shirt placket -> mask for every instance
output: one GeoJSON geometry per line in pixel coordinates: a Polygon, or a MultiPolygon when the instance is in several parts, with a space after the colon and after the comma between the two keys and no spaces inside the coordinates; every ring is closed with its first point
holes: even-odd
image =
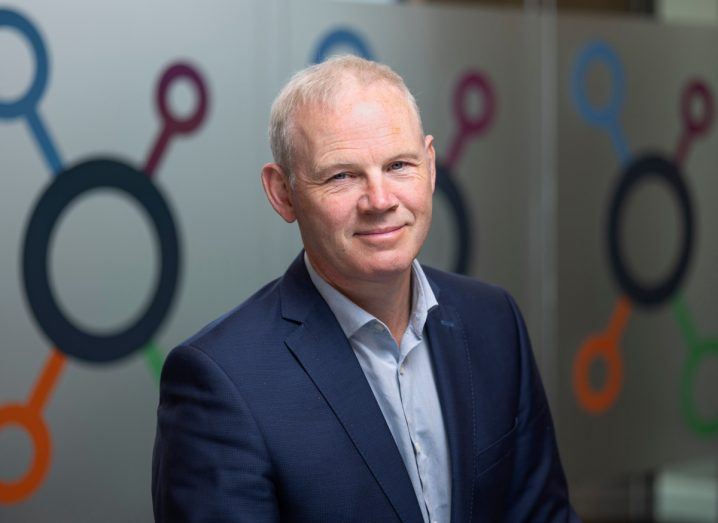
{"type": "Polygon", "coordinates": [[[434,508],[430,493],[431,489],[427,483],[431,479],[427,469],[427,457],[420,441],[417,431],[417,421],[421,413],[417,411],[414,400],[417,386],[415,374],[412,370],[412,355],[416,346],[420,343],[421,339],[416,337],[409,326],[402,340],[397,367],[397,380],[399,388],[399,394],[407,429],[414,453],[414,458],[421,487],[427,518],[432,522],[434,508]]]}

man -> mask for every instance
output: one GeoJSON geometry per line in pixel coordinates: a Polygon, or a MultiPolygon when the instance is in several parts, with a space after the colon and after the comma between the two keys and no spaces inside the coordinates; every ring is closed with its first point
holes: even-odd
{"type": "Polygon", "coordinates": [[[163,370],[153,469],[153,502],[157,521],[320,522],[560,522],[577,520],[571,509],[545,396],[536,370],[526,330],[515,303],[503,290],[470,279],[422,267],[415,260],[430,227],[436,173],[433,137],[424,135],[416,103],[400,77],[387,67],[355,57],[341,57],[301,71],[285,86],[272,107],[270,138],[275,162],[263,166],[262,182],[270,204],[287,223],[297,221],[305,249],[283,276],[173,350],[163,370]]]}

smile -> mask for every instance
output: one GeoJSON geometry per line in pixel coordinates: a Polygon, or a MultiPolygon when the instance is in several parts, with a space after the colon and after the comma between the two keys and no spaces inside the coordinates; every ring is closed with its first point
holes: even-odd
{"type": "Polygon", "coordinates": [[[405,227],[403,225],[396,226],[386,227],[368,230],[355,233],[356,237],[357,236],[372,238],[382,238],[391,237],[395,233],[396,233],[405,227]]]}

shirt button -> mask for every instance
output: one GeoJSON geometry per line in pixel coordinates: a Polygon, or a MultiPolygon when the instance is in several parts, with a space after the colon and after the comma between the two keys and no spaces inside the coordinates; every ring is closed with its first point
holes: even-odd
{"type": "Polygon", "coordinates": [[[401,375],[403,375],[405,371],[405,366],[406,365],[402,364],[399,369],[400,376],[401,375]]]}

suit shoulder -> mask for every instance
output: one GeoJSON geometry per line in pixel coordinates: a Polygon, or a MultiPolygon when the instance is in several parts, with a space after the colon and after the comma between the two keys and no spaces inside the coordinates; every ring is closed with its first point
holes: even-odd
{"type": "Polygon", "coordinates": [[[200,350],[216,360],[220,359],[218,352],[224,351],[230,347],[237,349],[248,345],[247,340],[258,341],[277,330],[280,316],[280,309],[278,283],[282,279],[278,278],[268,283],[244,301],[232,309],[203,327],[197,332],[182,342],[179,346],[190,345],[200,350]]]}

